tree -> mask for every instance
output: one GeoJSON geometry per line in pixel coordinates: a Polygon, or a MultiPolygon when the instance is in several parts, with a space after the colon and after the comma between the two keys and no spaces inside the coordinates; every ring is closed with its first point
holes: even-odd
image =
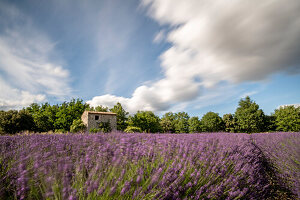
{"type": "Polygon", "coordinates": [[[234,115],[233,115],[229,113],[230,114],[224,114],[222,119],[224,123],[224,128],[226,132],[233,132],[231,133],[235,132],[236,123],[235,120],[234,115]]]}
{"type": "Polygon", "coordinates": [[[18,111],[14,110],[4,111],[0,111],[0,134],[15,134],[15,133],[27,130],[32,131],[33,125],[34,127],[34,122],[31,114],[27,111],[23,109],[23,110],[18,111]]]}
{"type": "Polygon", "coordinates": [[[208,112],[202,117],[201,122],[203,130],[203,131],[208,132],[218,132],[223,130],[224,128],[223,120],[222,119],[219,115],[218,113],[210,112],[208,112]]]}
{"type": "Polygon", "coordinates": [[[105,107],[101,105],[95,107],[91,107],[89,106],[91,105],[87,104],[85,110],[88,111],[104,112],[108,112],[109,108],[107,107],[105,107]]]}
{"type": "Polygon", "coordinates": [[[175,117],[174,124],[175,132],[178,133],[188,133],[189,131],[189,126],[188,128],[189,123],[188,125],[189,115],[185,112],[177,112],[179,113],[175,113],[175,117]]]}
{"type": "Polygon", "coordinates": [[[101,105],[98,106],[93,109],[98,112],[108,112],[108,107],[105,107],[101,105]]]}
{"type": "Polygon", "coordinates": [[[201,132],[200,121],[198,117],[191,117],[188,121],[189,133],[197,133],[201,132]]]}
{"type": "Polygon", "coordinates": [[[264,130],[266,132],[271,132],[276,131],[276,122],[275,124],[276,117],[273,115],[265,115],[264,130]]]}
{"type": "Polygon", "coordinates": [[[129,126],[124,130],[124,132],[129,133],[138,133],[142,132],[141,128],[137,127],[129,126]]]}
{"type": "Polygon", "coordinates": [[[174,133],[175,131],[174,120],[175,122],[175,114],[171,113],[173,112],[168,112],[166,113],[165,113],[161,119],[160,124],[163,132],[165,133],[169,132],[170,133],[174,133]]]}
{"type": "Polygon", "coordinates": [[[275,118],[275,123],[277,132],[278,131],[283,131],[287,132],[288,131],[292,131],[296,132],[300,131],[300,107],[296,108],[293,106],[286,106],[284,107],[280,107],[280,108],[275,110],[275,112],[273,115],[275,118]]]}
{"type": "Polygon", "coordinates": [[[79,132],[83,132],[86,128],[86,127],[81,119],[78,119],[74,120],[70,128],[70,132],[75,133],[79,132]]]}
{"type": "Polygon", "coordinates": [[[129,113],[124,110],[126,109],[123,109],[122,105],[118,102],[114,107],[110,109],[110,111],[117,114],[116,116],[117,118],[117,130],[124,131],[128,125],[128,115],[129,113]]]}
{"type": "Polygon", "coordinates": [[[160,121],[159,117],[155,115],[152,111],[139,111],[133,116],[129,117],[129,126],[139,127],[144,132],[152,133],[159,132],[161,131],[160,122],[160,121]]]}
{"type": "Polygon", "coordinates": [[[246,98],[239,101],[239,105],[235,113],[235,117],[237,124],[237,131],[242,132],[251,133],[256,132],[260,132],[264,130],[264,124],[265,116],[262,110],[258,108],[260,106],[253,101],[252,101],[248,95],[246,98]]]}
{"type": "Polygon", "coordinates": [[[54,124],[56,120],[56,115],[58,108],[58,106],[52,106],[48,103],[42,104],[40,107],[38,104],[34,103],[25,109],[33,116],[33,117],[35,125],[34,126],[34,130],[38,132],[46,132],[51,130],[54,131],[54,124]]]}
{"type": "Polygon", "coordinates": [[[65,102],[60,105],[56,114],[56,118],[57,118],[54,124],[55,129],[58,130],[62,130],[63,132],[71,130],[70,129],[70,127],[75,119],[80,119],[82,114],[88,106],[89,105],[81,103],[83,102],[83,101],[79,99],[75,100],[76,99],[73,99],[69,102],[65,102]]]}
{"type": "Polygon", "coordinates": [[[18,112],[15,126],[17,127],[17,132],[24,131],[33,131],[34,129],[34,121],[33,117],[29,112],[24,109],[23,109],[19,111],[18,112]]]}

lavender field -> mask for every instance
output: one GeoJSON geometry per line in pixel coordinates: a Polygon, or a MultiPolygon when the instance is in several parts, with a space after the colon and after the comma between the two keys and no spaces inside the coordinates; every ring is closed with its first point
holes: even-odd
{"type": "Polygon", "coordinates": [[[83,134],[47,135],[36,134],[30,135],[0,136],[0,199],[158,199],[300,199],[300,133],[272,133],[244,134],[222,133],[200,134],[124,134],[120,133],[100,134],[83,134]]]}

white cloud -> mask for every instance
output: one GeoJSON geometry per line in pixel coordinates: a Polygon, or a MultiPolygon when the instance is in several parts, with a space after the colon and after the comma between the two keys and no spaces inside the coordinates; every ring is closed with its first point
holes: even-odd
{"type": "Polygon", "coordinates": [[[149,8],[149,15],[162,24],[174,26],[173,30],[169,32],[167,39],[173,46],[161,56],[162,63],[167,75],[173,71],[184,71],[188,70],[194,72],[187,74],[190,78],[196,77],[200,78],[205,86],[210,86],[223,80],[236,83],[246,81],[252,81],[263,80],[271,74],[282,71],[287,72],[300,72],[300,60],[299,56],[300,50],[300,16],[299,12],[300,6],[300,2],[292,0],[284,1],[277,0],[277,1],[230,1],[188,0],[184,1],[177,0],[146,0],[142,3],[149,8]]]}
{"type": "Polygon", "coordinates": [[[1,79],[0,80],[0,89],[1,93],[0,100],[0,109],[3,110],[16,109],[20,109],[29,105],[34,102],[38,102],[38,103],[42,102],[46,100],[46,96],[42,94],[37,94],[35,95],[30,93],[30,92],[13,88],[8,85],[1,79]]]}
{"type": "Polygon", "coordinates": [[[120,102],[127,110],[128,108],[130,98],[119,97],[112,95],[106,94],[108,95],[97,96],[93,98],[92,99],[92,100],[86,102],[89,104],[93,107],[95,107],[99,105],[106,106],[111,108],[112,107],[118,102],[120,102]]]}
{"type": "Polygon", "coordinates": [[[133,110],[146,109],[157,111],[165,110],[177,103],[188,102],[199,97],[201,87],[211,88],[223,82],[231,83],[252,82],[264,80],[274,73],[282,72],[287,73],[300,73],[300,13],[300,1],[288,0],[284,1],[276,0],[261,1],[257,0],[246,1],[200,0],[143,0],[142,5],[148,8],[148,15],[161,24],[170,26],[171,30],[166,34],[166,39],[172,46],[160,56],[164,78],[151,84],[141,86],[136,89],[131,98],[127,98],[125,104],[129,104],[133,110]]]}
{"type": "Polygon", "coordinates": [[[248,96],[251,96],[258,93],[258,91],[249,91],[251,92],[247,92],[241,95],[241,96],[239,97],[244,98],[248,96]]]}
{"type": "Polygon", "coordinates": [[[21,106],[26,106],[33,102],[38,102],[45,101],[48,94],[61,99],[72,92],[69,85],[69,71],[63,68],[59,59],[54,59],[51,57],[55,57],[55,43],[50,40],[46,35],[33,26],[30,19],[14,7],[1,3],[1,9],[2,15],[6,16],[5,20],[0,20],[0,25],[2,28],[0,35],[0,80],[1,84],[0,103],[0,109],[14,108],[18,108],[21,106]]]}

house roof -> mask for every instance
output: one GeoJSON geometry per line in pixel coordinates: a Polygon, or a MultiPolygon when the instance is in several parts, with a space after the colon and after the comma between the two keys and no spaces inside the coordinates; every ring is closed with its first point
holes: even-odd
{"type": "Polygon", "coordinates": [[[89,114],[95,114],[108,115],[116,115],[116,113],[110,112],[103,112],[89,111],[84,111],[87,112],[89,114]]]}

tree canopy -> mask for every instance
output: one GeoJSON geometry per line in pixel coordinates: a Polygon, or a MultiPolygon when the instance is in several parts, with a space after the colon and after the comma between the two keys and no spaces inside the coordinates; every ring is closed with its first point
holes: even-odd
{"type": "Polygon", "coordinates": [[[201,129],[199,117],[195,116],[190,118],[189,119],[188,121],[189,133],[197,133],[201,132],[201,129]]]}
{"type": "Polygon", "coordinates": [[[210,112],[208,112],[203,116],[201,120],[202,130],[205,132],[216,132],[223,131],[224,125],[222,119],[219,115],[218,113],[210,112]]]}
{"type": "Polygon", "coordinates": [[[275,119],[276,130],[279,131],[296,131],[294,132],[300,131],[300,107],[296,108],[293,106],[286,106],[275,110],[275,112],[273,115],[275,119]]]}
{"type": "Polygon", "coordinates": [[[127,128],[128,124],[128,118],[129,112],[128,112],[122,107],[121,103],[118,102],[114,107],[110,109],[110,111],[117,114],[117,130],[123,131],[127,128]]]}
{"type": "Polygon", "coordinates": [[[188,128],[189,123],[188,125],[189,115],[185,112],[177,112],[179,113],[175,113],[175,118],[174,123],[175,133],[188,133],[189,131],[189,126],[188,128]]]}
{"type": "Polygon", "coordinates": [[[235,117],[237,124],[237,131],[240,132],[252,133],[255,132],[260,132],[264,130],[264,123],[265,117],[264,113],[260,108],[259,110],[259,105],[252,101],[249,96],[248,96],[239,101],[239,105],[235,112],[235,117]]]}
{"type": "MultiPolygon", "coordinates": [[[[0,111],[0,134],[12,134],[23,131],[45,132],[49,131],[58,132],[65,132],[70,131],[75,132],[84,130],[84,126],[81,120],[82,113],[86,110],[104,112],[110,111],[117,114],[117,129],[121,131],[134,132],[145,132],[182,133],[213,132],[225,131],[228,132],[245,132],[247,133],[277,131],[300,131],[300,107],[288,106],[277,108],[272,115],[265,115],[258,105],[248,97],[240,100],[237,108],[234,114],[228,113],[221,118],[218,113],[208,112],[199,120],[198,116],[191,117],[185,112],[167,112],[161,118],[150,111],[140,111],[130,116],[128,112],[118,103],[111,108],[105,107],[100,105],[95,107],[91,107],[79,99],[73,99],[68,102],[63,102],[62,104],[50,105],[49,103],[39,104],[34,103],[26,108],[19,110],[0,111]]],[[[109,131],[105,124],[103,124],[102,130],[109,131]]]]}
{"type": "Polygon", "coordinates": [[[152,111],[138,111],[137,113],[130,117],[129,118],[129,126],[138,127],[144,132],[150,133],[154,133],[159,132],[161,131],[160,122],[160,121],[159,117],[155,115],[152,111]]]}
{"type": "Polygon", "coordinates": [[[174,133],[175,131],[175,114],[171,112],[166,112],[168,113],[165,113],[161,119],[160,124],[163,132],[166,133],[174,133]]]}

